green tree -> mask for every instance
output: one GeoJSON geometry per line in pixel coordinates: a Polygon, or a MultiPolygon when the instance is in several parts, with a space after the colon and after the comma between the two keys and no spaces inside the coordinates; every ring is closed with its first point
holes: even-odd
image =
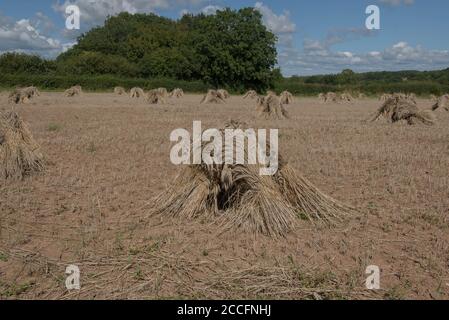
{"type": "Polygon", "coordinates": [[[135,71],[138,76],[148,78],[166,77],[181,80],[200,80],[216,87],[228,87],[236,89],[251,88],[261,90],[272,86],[279,73],[274,67],[276,63],[276,37],[263,26],[261,13],[251,8],[237,10],[228,9],[218,11],[216,15],[187,15],[176,21],[150,14],[135,14],[123,13],[117,16],[108,18],[103,27],[95,28],[79,37],[79,43],[67,52],[57,58],[60,72],[77,72],[81,74],[108,74],[133,75],[135,71]]]}

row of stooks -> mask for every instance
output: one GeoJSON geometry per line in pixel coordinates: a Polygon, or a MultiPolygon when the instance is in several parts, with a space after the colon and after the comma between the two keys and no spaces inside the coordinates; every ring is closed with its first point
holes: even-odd
{"type": "MultiPolygon", "coordinates": [[[[406,120],[408,124],[413,124],[417,122],[421,122],[428,125],[433,125],[436,119],[434,114],[428,110],[420,110],[417,105],[415,94],[394,93],[394,94],[382,94],[379,99],[384,103],[378,110],[371,121],[376,121],[383,117],[387,118],[394,122],[406,120]]],[[[289,91],[284,91],[278,97],[274,91],[268,91],[267,96],[261,96],[255,90],[250,90],[244,96],[244,98],[257,99],[257,111],[259,115],[268,119],[281,119],[288,118],[288,114],[283,105],[293,103],[293,96],[289,91]]],[[[143,89],[137,87],[130,89],[129,96],[132,98],[145,98],[150,104],[165,104],[167,97],[182,98],[184,95],[183,89],[177,88],[170,92],[165,88],[152,89],[145,93],[143,89]]],[[[9,100],[14,103],[26,103],[34,97],[40,95],[39,91],[35,86],[23,88],[17,88],[9,95],[9,100]]],[[[351,103],[355,101],[351,94],[346,92],[339,94],[332,92],[325,93],[321,93],[318,97],[322,103],[333,102],[347,102],[351,103]]],[[[225,103],[230,96],[228,92],[222,88],[218,90],[209,90],[206,95],[202,98],[201,103],[225,103]]],[[[431,106],[431,111],[442,109],[449,111],[449,95],[446,94],[440,97],[431,96],[431,100],[435,103],[431,106]]],[[[82,94],[82,90],[81,86],[77,85],[65,91],[66,96],[71,97],[82,94]]],[[[123,87],[115,87],[114,92],[119,95],[123,95],[128,94],[123,87]]],[[[366,96],[361,93],[358,97],[362,99],[366,96]]]]}

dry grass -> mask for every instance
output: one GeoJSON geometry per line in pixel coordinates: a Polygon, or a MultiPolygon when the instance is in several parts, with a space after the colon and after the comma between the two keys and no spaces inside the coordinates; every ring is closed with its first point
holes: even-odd
{"type": "Polygon", "coordinates": [[[0,115],[0,179],[21,179],[30,174],[36,172],[43,170],[44,166],[44,158],[41,152],[40,147],[34,139],[27,125],[16,112],[11,111],[0,115]]]}

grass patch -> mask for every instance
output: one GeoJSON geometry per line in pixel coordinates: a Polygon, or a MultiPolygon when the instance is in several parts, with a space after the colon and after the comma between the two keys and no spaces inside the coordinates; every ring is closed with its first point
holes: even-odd
{"type": "Polygon", "coordinates": [[[51,132],[55,132],[61,130],[62,126],[58,124],[54,123],[50,123],[47,128],[47,130],[51,132]]]}

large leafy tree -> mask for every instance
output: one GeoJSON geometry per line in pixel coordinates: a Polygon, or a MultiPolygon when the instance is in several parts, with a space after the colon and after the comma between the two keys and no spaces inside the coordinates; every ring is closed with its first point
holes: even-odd
{"type": "Polygon", "coordinates": [[[163,77],[186,80],[201,80],[214,86],[227,86],[235,89],[252,88],[261,90],[270,87],[278,74],[274,69],[276,62],[276,37],[263,26],[261,14],[252,8],[237,10],[227,9],[218,12],[214,15],[186,15],[177,21],[151,14],[135,14],[123,13],[115,17],[108,18],[103,27],[95,28],[80,37],[76,46],[58,57],[59,70],[74,71],[81,73],[133,75],[150,78],[163,77]]]}

